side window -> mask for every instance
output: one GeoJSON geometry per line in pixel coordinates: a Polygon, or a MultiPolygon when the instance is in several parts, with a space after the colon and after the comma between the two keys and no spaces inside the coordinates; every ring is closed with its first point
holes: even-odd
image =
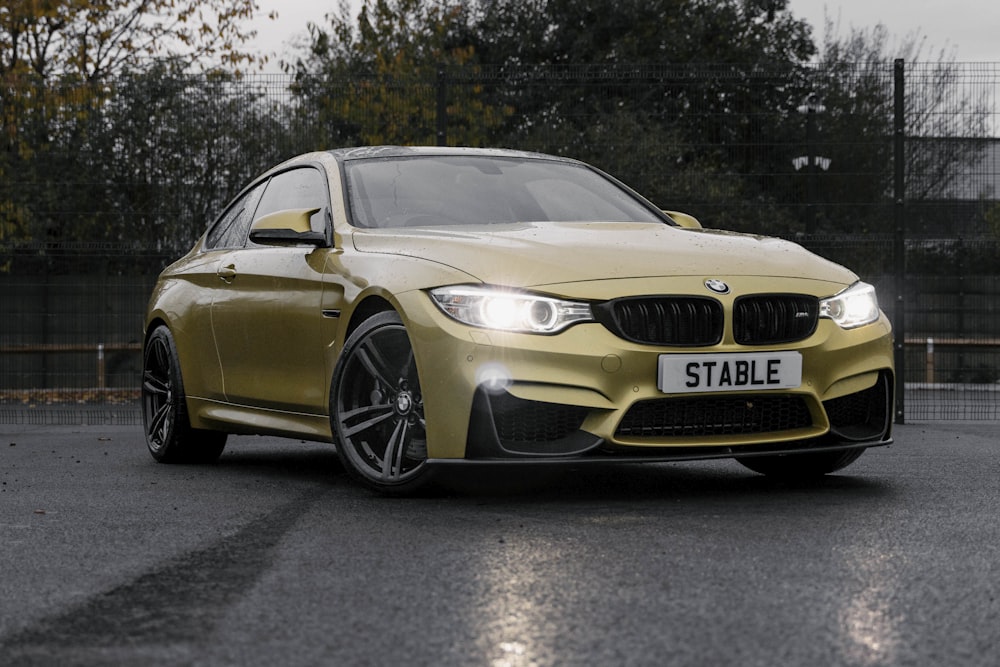
{"type": "Polygon", "coordinates": [[[206,249],[235,248],[240,248],[245,245],[254,209],[263,191],[265,184],[261,183],[231,204],[224,214],[220,217],[207,234],[205,245],[206,249]]]}
{"type": "MultiPolygon", "coordinates": [[[[325,173],[318,169],[307,167],[290,170],[276,175],[270,179],[253,219],[255,220],[268,214],[287,209],[316,208],[328,207],[329,197],[325,173]]],[[[314,231],[323,231],[322,228],[317,229],[319,215],[313,222],[314,231]]]]}

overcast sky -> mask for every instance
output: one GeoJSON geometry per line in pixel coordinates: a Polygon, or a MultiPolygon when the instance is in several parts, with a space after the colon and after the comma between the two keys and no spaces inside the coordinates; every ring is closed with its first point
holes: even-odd
{"type": "Polygon", "coordinates": [[[968,62],[1000,62],[1000,3],[995,0],[790,0],[790,8],[793,14],[808,21],[813,27],[817,42],[823,37],[825,14],[844,32],[851,27],[862,28],[882,23],[888,28],[891,35],[898,39],[917,31],[926,38],[929,47],[934,48],[934,57],[941,48],[953,49],[957,60],[968,62]]]}
{"type": "MultiPolygon", "coordinates": [[[[954,53],[957,61],[978,62],[1000,62],[1000,0],[791,0],[790,7],[793,14],[808,21],[813,26],[815,40],[820,41],[824,32],[824,16],[828,15],[844,31],[851,27],[870,27],[882,22],[896,40],[915,32],[927,36],[928,58],[936,57],[937,52],[943,48],[954,53]]],[[[254,43],[254,49],[289,58],[296,40],[304,44],[306,40],[306,24],[311,21],[322,24],[324,15],[336,9],[339,0],[259,0],[262,16],[276,9],[280,17],[275,21],[257,21],[259,34],[254,43]]],[[[275,64],[268,66],[265,71],[279,71],[275,64]]],[[[352,6],[360,6],[360,0],[351,0],[352,6]]]]}

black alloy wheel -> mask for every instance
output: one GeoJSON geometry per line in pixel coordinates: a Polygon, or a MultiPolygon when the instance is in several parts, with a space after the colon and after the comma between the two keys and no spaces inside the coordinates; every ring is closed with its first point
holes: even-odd
{"type": "Polygon", "coordinates": [[[357,479],[369,487],[384,493],[397,494],[412,492],[428,482],[426,430],[422,395],[412,345],[401,319],[396,312],[382,312],[366,320],[348,338],[333,374],[330,413],[338,453],[346,469],[357,479]]]}
{"type": "Polygon", "coordinates": [[[154,459],[164,463],[205,463],[217,460],[224,450],[227,433],[195,429],[190,426],[176,347],[172,335],[166,326],[158,326],[147,339],[143,357],[143,375],[141,393],[142,412],[147,446],[154,459]]]}

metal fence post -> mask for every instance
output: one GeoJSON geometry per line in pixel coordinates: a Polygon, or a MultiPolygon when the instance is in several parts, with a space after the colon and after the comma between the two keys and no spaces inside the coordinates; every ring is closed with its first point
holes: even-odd
{"type": "Polygon", "coordinates": [[[905,424],[905,356],[906,322],[905,318],[906,256],[905,181],[905,71],[903,59],[895,59],[894,64],[894,124],[893,151],[894,185],[893,189],[894,209],[894,244],[895,304],[894,323],[895,343],[894,356],[896,375],[896,423],[905,424]]]}
{"type": "Polygon", "coordinates": [[[436,137],[438,146],[447,146],[447,84],[446,73],[444,67],[439,67],[437,71],[436,90],[436,137]]]}

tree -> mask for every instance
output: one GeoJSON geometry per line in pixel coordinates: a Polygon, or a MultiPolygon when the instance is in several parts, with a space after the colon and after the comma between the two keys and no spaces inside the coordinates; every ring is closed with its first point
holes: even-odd
{"type": "Polygon", "coordinates": [[[494,63],[510,84],[491,91],[490,104],[505,104],[517,110],[507,121],[500,143],[556,152],[586,159],[618,175],[665,206],[695,208],[710,225],[735,229],[787,231],[797,224],[775,199],[771,175],[786,158],[780,137],[785,137],[806,80],[806,62],[815,52],[808,24],[792,16],[783,0],[620,0],[610,12],[605,0],[485,0],[476,7],[470,39],[483,63],[494,63]],[[609,131],[628,127],[626,134],[616,137],[609,131]]]}
{"type": "Polygon", "coordinates": [[[258,0],[10,0],[0,14],[0,77],[8,84],[12,76],[46,81],[66,77],[78,80],[92,81],[128,70],[142,69],[152,62],[166,60],[186,68],[212,66],[238,67],[254,63],[258,57],[240,47],[257,33],[245,27],[258,10],[258,0]]]}
{"type": "Polygon", "coordinates": [[[117,81],[146,72],[209,70],[216,67],[239,68],[261,60],[242,47],[255,33],[245,27],[258,8],[257,0],[9,0],[0,11],[0,240],[7,242],[66,237],[66,226],[44,211],[61,211],[66,207],[67,193],[77,186],[58,178],[93,178],[94,172],[87,170],[72,175],[66,167],[79,159],[82,148],[115,142],[114,127],[107,124],[107,106],[114,97],[117,81]]]}
{"type": "Polygon", "coordinates": [[[253,76],[238,77],[223,72],[181,74],[163,67],[118,77],[110,99],[98,112],[86,115],[86,125],[77,134],[76,151],[59,151],[62,162],[58,167],[72,174],[86,174],[73,185],[74,224],[68,227],[52,217],[49,226],[58,226],[61,240],[100,240],[126,244],[140,244],[146,250],[172,254],[185,252],[239,189],[260,172],[296,152],[276,101],[268,100],[253,76]]]}
{"type": "Polygon", "coordinates": [[[336,146],[360,144],[437,144],[438,94],[443,92],[448,124],[448,143],[478,146],[511,110],[503,106],[489,106],[482,102],[482,87],[474,80],[478,69],[475,48],[465,40],[467,15],[461,5],[447,2],[433,4],[422,0],[364,0],[355,24],[345,4],[327,18],[329,31],[316,24],[309,24],[311,47],[307,57],[288,67],[295,74],[294,94],[303,101],[303,113],[314,114],[321,128],[319,145],[336,146]],[[460,80],[449,80],[452,73],[461,76],[460,80]]]}
{"type": "Polygon", "coordinates": [[[787,0],[617,0],[612,9],[606,0],[479,0],[474,11],[476,47],[484,63],[570,64],[575,63],[681,64],[704,63],[755,65],[799,62],[815,53],[808,24],[790,14],[787,0]]]}
{"type": "Polygon", "coordinates": [[[113,87],[97,95],[84,96],[64,109],[68,119],[46,148],[23,163],[30,171],[11,180],[6,200],[19,202],[30,215],[30,235],[16,239],[47,243],[100,242],[139,246],[148,251],[178,254],[187,250],[225,204],[250,178],[300,150],[292,144],[290,128],[281,119],[286,110],[278,107],[280,101],[267,99],[263,86],[268,80],[217,72],[201,74],[176,72],[165,66],[117,76],[113,87]]]}
{"type": "Polygon", "coordinates": [[[822,177],[818,196],[822,202],[838,202],[838,206],[820,206],[820,227],[832,231],[889,231],[887,226],[893,193],[893,144],[894,92],[893,59],[887,55],[887,47],[904,63],[906,156],[904,166],[906,198],[912,202],[952,199],[966,168],[977,163],[986,147],[990,108],[986,90],[962,85],[962,70],[952,54],[943,49],[929,57],[927,42],[916,33],[906,36],[894,47],[886,26],[880,24],[868,29],[853,29],[839,37],[828,20],[819,63],[810,87],[825,109],[817,118],[816,137],[823,155],[830,159],[829,169],[822,177]]]}
{"type": "Polygon", "coordinates": [[[808,25],[792,16],[783,0],[619,0],[610,12],[607,0],[481,0],[471,3],[423,0],[366,0],[355,24],[344,7],[328,19],[331,30],[311,26],[312,47],[308,56],[293,66],[303,112],[320,119],[320,144],[435,143],[437,70],[444,65],[448,91],[448,143],[502,145],[564,154],[594,162],[668,206],[698,207],[710,214],[709,224],[739,229],[787,231],[798,224],[774,197],[767,175],[787,159],[783,146],[773,138],[784,136],[805,87],[804,63],[815,52],[808,25]]]}

